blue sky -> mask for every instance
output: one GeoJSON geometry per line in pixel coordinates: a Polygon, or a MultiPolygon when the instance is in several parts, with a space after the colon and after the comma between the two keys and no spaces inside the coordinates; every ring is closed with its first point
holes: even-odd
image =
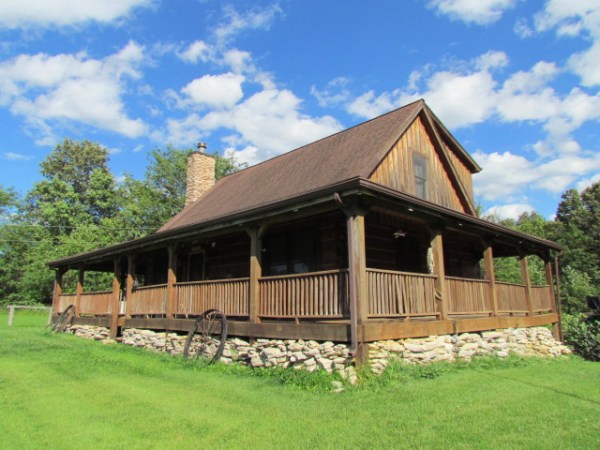
{"type": "Polygon", "coordinates": [[[210,151],[233,152],[238,159],[254,164],[423,97],[484,170],[475,177],[476,200],[488,211],[502,217],[514,217],[523,211],[536,210],[548,218],[554,213],[562,192],[572,186],[581,190],[600,178],[600,1],[566,0],[533,1],[513,0],[300,1],[120,0],[34,0],[24,1],[0,0],[0,184],[25,194],[39,178],[39,165],[55,144],[66,137],[97,141],[111,150],[111,166],[117,178],[126,172],[142,177],[149,150],[169,144],[189,148],[199,141],[207,141],[210,151]]]}

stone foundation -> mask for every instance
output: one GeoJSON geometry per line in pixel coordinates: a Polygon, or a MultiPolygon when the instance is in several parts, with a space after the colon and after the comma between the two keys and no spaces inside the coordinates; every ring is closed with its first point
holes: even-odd
{"type": "MultiPolygon", "coordinates": [[[[376,373],[382,373],[391,359],[399,359],[411,364],[421,364],[441,361],[470,360],[475,356],[493,356],[504,358],[510,354],[553,357],[571,353],[570,349],[554,339],[549,329],[542,327],[507,329],[477,333],[465,333],[458,335],[446,335],[396,340],[380,341],[369,344],[369,357],[372,370],[376,373]]],[[[337,372],[344,378],[348,378],[350,382],[355,382],[356,376],[348,344],[298,340],[281,340],[257,339],[253,344],[238,338],[232,338],[227,340],[221,362],[228,364],[234,363],[255,367],[273,367],[278,366],[310,371],[325,370],[330,373],[337,372]]],[[[158,332],[150,330],[130,328],[123,330],[122,344],[178,355],[182,354],[186,336],[174,333],[158,332]]],[[[83,326],[73,326],[69,330],[78,336],[90,339],[101,340],[109,340],[109,330],[103,327],[83,326]]]]}

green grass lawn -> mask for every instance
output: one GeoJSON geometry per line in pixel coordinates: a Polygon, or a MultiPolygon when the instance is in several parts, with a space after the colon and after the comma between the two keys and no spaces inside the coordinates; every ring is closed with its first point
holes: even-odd
{"type": "MultiPolygon", "coordinates": [[[[475,363],[468,367],[461,365],[422,370],[395,368],[396,372],[339,394],[323,390],[311,391],[283,383],[276,376],[253,376],[252,371],[217,367],[202,368],[189,361],[114,344],[106,345],[65,335],[55,335],[42,329],[47,316],[18,312],[13,328],[7,328],[5,315],[0,314],[0,449],[59,448],[246,448],[470,448],[600,448],[600,365],[574,358],[475,363]]],[[[317,375],[316,386],[328,386],[321,382],[317,375]]]]}

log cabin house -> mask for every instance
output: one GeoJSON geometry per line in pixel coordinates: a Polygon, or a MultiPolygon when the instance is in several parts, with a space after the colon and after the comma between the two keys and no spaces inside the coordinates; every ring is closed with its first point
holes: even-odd
{"type": "Polygon", "coordinates": [[[560,250],[559,245],[477,218],[471,176],[481,169],[421,99],[406,106],[290,152],[214,181],[214,159],[200,151],[189,156],[186,207],[151,236],[49,262],[56,273],[53,307],[56,314],[74,304],[76,323],[109,327],[115,338],[122,328],[186,331],[201,312],[216,307],[228,316],[230,335],[252,338],[309,339],[348,342],[361,359],[367,343],[372,341],[559,323],[552,278],[552,253],[560,250]],[[494,258],[517,257],[520,262],[522,283],[512,284],[495,281],[494,258]],[[84,280],[85,271],[113,272],[113,289],[106,292],[85,292],[84,280]],[[528,273],[528,257],[540,257],[545,263],[545,285],[533,286],[528,273]],[[70,269],[78,271],[76,293],[62,293],[63,274],[70,269]]]}

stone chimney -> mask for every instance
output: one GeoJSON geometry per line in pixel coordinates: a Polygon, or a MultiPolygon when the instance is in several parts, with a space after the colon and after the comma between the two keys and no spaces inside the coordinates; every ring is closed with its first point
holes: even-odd
{"type": "Polygon", "coordinates": [[[191,154],[188,158],[186,188],[186,197],[185,206],[187,206],[200,198],[215,185],[215,158],[205,153],[207,146],[205,143],[197,143],[198,150],[191,154]]]}

